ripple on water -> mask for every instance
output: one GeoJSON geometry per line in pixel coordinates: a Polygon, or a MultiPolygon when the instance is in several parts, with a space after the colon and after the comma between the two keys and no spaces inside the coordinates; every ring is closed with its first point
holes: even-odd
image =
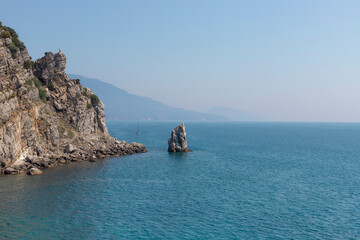
{"type": "Polygon", "coordinates": [[[154,129],[151,123],[141,123],[141,135],[135,136],[136,123],[113,122],[108,125],[112,135],[121,139],[143,142],[150,152],[144,154],[111,158],[93,163],[87,162],[73,163],[45,170],[42,176],[0,176],[0,239],[100,239],[160,239],[245,239],[249,238],[298,239],[330,239],[359,238],[360,214],[360,189],[359,185],[360,167],[360,124],[266,123],[187,123],[188,146],[195,151],[184,154],[170,154],[166,152],[166,142],[171,130],[177,123],[157,123],[154,129]]]}

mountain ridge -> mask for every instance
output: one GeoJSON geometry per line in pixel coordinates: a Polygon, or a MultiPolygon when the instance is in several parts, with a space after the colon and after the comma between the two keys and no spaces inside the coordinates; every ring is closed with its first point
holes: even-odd
{"type": "Polygon", "coordinates": [[[232,121],[264,121],[266,120],[256,115],[246,111],[240,110],[222,106],[216,106],[218,107],[214,107],[208,110],[208,113],[216,114],[221,115],[226,117],[232,121]]]}
{"type": "Polygon", "coordinates": [[[90,78],[75,74],[67,74],[72,78],[79,79],[84,86],[92,89],[102,100],[105,105],[105,109],[106,119],[111,120],[168,120],[187,121],[191,120],[210,121],[226,121],[228,118],[214,114],[204,113],[169,106],[165,104],[147,97],[140,96],[129,93],[128,92],[109,83],[94,78],[90,78]],[[120,104],[127,101],[127,105],[120,104]]]}

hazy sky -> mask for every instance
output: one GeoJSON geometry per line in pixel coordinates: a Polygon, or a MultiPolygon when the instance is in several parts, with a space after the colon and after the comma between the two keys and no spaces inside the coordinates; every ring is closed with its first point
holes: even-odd
{"type": "Polygon", "coordinates": [[[173,106],[202,111],[206,111],[213,106],[225,106],[249,111],[268,120],[281,121],[360,121],[360,1],[287,1],[253,1],[199,0],[159,1],[155,0],[101,1],[0,0],[1,12],[0,22],[16,29],[34,59],[41,57],[45,51],[56,51],[60,48],[68,57],[67,72],[100,79],[124,89],[131,93],[149,97],[173,106]]]}

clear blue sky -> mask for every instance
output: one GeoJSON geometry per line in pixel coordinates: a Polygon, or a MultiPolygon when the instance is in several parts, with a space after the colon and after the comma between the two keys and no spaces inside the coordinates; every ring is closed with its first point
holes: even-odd
{"type": "Polygon", "coordinates": [[[139,95],[147,96],[173,106],[203,111],[213,106],[226,106],[248,111],[270,120],[281,121],[360,121],[360,1],[286,1],[220,1],[204,0],[178,1],[158,0],[100,1],[1,0],[1,22],[16,29],[34,59],[41,57],[45,51],[57,51],[60,47],[68,58],[67,72],[97,78],[139,95]]]}

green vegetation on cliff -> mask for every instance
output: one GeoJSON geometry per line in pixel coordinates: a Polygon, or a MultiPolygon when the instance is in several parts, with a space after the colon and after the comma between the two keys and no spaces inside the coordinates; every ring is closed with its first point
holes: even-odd
{"type": "Polygon", "coordinates": [[[34,83],[37,88],[39,92],[39,98],[44,102],[46,102],[47,98],[46,100],[46,94],[45,90],[41,87],[42,84],[41,83],[37,78],[33,78],[34,83]]]}
{"type": "Polygon", "coordinates": [[[25,48],[25,46],[23,42],[19,39],[18,35],[15,30],[9,27],[2,25],[1,21],[0,24],[0,30],[1,32],[0,37],[3,38],[11,38],[12,42],[7,46],[8,48],[11,52],[14,57],[15,55],[19,49],[22,50],[26,49],[25,48]]]}
{"type": "Polygon", "coordinates": [[[0,35],[1,38],[11,38],[11,34],[7,31],[2,31],[0,35]]]}
{"type": "Polygon", "coordinates": [[[100,101],[98,97],[94,94],[92,95],[91,95],[90,99],[91,97],[91,104],[94,105],[98,104],[100,101]]]}

